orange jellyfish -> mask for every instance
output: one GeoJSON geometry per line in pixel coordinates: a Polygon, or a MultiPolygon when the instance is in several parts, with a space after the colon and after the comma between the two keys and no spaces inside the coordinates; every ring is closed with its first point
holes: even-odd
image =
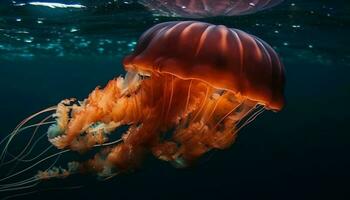
{"type": "Polygon", "coordinates": [[[17,168],[13,168],[0,179],[0,191],[18,190],[33,187],[42,180],[53,178],[64,178],[74,173],[94,172],[102,177],[108,178],[120,173],[138,168],[146,155],[153,155],[161,160],[169,162],[178,167],[185,167],[192,164],[205,153],[213,149],[226,149],[233,143],[240,129],[251,122],[265,110],[280,111],[284,105],[284,68],[277,54],[267,43],[256,37],[239,30],[195,21],[161,23],[151,28],[142,35],[134,52],[124,59],[124,67],[127,72],[124,78],[120,77],[110,81],[104,88],[96,88],[83,102],[72,99],[63,100],[56,106],[44,110],[22,121],[10,135],[1,143],[6,146],[0,155],[2,168],[15,163],[17,168]],[[96,148],[101,148],[98,153],[82,161],[72,161],[65,165],[59,165],[57,159],[68,152],[76,151],[83,155],[96,148]],[[31,128],[35,128],[26,145],[15,154],[8,149],[24,131],[31,128]],[[40,154],[32,156],[34,146],[47,137],[51,144],[46,148],[41,149],[40,154]],[[122,126],[128,128],[119,141],[111,141],[112,134],[122,126]],[[46,134],[42,135],[37,139],[33,139],[33,135],[37,134],[39,126],[51,124],[46,134]],[[52,164],[47,164],[33,177],[23,178],[27,174],[49,160],[52,164]],[[41,115],[42,119],[32,124],[28,124],[41,115]],[[27,167],[17,170],[26,163],[27,167]],[[45,117],[46,112],[51,115],[45,117]]]}
{"type": "Polygon", "coordinates": [[[139,2],[148,8],[157,15],[166,16],[180,17],[195,18],[212,17],[217,16],[231,16],[251,14],[256,12],[270,8],[277,5],[284,0],[214,0],[216,1],[210,0],[139,0],[139,2]]]}

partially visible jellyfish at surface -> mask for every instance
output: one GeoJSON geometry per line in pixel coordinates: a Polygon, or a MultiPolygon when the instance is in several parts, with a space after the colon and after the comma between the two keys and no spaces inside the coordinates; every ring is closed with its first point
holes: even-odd
{"type": "Polygon", "coordinates": [[[174,17],[199,18],[221,16],[230,16],[245,15],[255,13],[275,6],[284,1],[282,0],[138,0],[138,2],[146,7],[152,11],[156,15],[174,17]]]}
{"type": "Polygon", "coordinates": [[[192,21],[161,23],[147,30],[140,38],[134,52],[125,58],[123,62],[126,73],[125,77],[121,76],[112,80],[103,88],[98,87],[83,101],[68,99],[61,101],[58,105],[43,110],[23,120],[6,139],[1,142],[3,149],[0,153],[1,165],[0,192],[24,190],[32,188],[46,179],[64,178],[74,174],[92,173],[102,178],[110,178],[116,175],[138,169],[147,156],[152,155],[177,167],[184,167],[192,165],[204,154],[214,149],[226,149],[235,141],[238,132],[265,110],[280,111],[284,105],[284,91],[285,75],[284,68],[277,54],[267,43],[256,37],[237,29],[231,29],[224,26],[192,21]],[[78,154],[79,159],[62,162],[63,156],[70,153],[78,154]],[[112,136],[122,127],[128,128],[116,141],[112,136]],[[19,148],[22,135],[28,141],[19,148]],[[40,134],[41,127],[49,127],[46,132],[40,134]],[[11,146],[17,148],[17,153],[12,152],[11,146]],[[98,152],[87,157],[94,150],[98,152]]]}

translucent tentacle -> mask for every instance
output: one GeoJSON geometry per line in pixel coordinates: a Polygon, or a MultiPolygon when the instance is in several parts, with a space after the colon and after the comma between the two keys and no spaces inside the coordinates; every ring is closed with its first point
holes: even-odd
{"type": "Polygon", "coordinates": [[[51,112],[49,111],[54,111],[56,108],[56,106],[54,106],[45,109],[34,114],[25,119],[20,123],[17,126],[14,130],[9,136],[9,137],[4,139],[0,144],[7,140],[6,144],[0,156],[1,164],[3,164],[6,156],[6,154],[8,147],[14,138],[15,136],[19,134],[19,130],[28,122],[32,119],[44,113],[51,112]]]}

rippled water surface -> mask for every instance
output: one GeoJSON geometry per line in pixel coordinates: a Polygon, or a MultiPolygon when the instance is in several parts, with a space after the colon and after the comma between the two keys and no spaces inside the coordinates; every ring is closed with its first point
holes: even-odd
{"type": "MultiPolygon", "coordinates": [[[[345,199],[349,184],[349,149],[350,141],[349,128],[350,110],[347,105],[350,95],[350,41],[350,3],[344,0],[286,0],[281,4],[271,9],[247,16],[205,18],[200,20],[243,30],[259,37],[274,47],[281,57],[286,69],[287,82],[286,93],[287,105],[281,113],[266,112],[242,131],[237,141],[229,150],[217,152],[200,162],[197,166],[184,170],[175,169],[166,163],[153,160],[148,161],[141,170],[127,175],[120,176],[108,181],[96,181],[94,177],[74,177],[68,180],[53,181],[48,183],[52,189],[43,189],[39,186],[32,194],[14,197],[18,199],[157,199],[345,199]],[[82,188],[68,189],[64,186],[82,186],[82,188]]],[[[83,99],[98,85],[105,85],[107,81],[124,73],[122,65],[122,58],[133,50],[140,35],[153,25],[161,22],[186,19],[155,16],[135,1],[78,0],[72,1],[41,1],[11,1],[1,0],[0,5],[0,59],[1,117],[0,138],[7,134],[25,117],[39,110],[57,103],[62,99],[73,97],[83,99]]]]}

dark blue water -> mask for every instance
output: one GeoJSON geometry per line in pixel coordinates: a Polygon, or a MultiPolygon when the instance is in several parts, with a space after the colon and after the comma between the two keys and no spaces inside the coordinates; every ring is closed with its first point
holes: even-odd
{"type": "MultiPolygon", "coordinates": [[[[69,179],[45,182],[35,188],[34,193],[13,199],[270,199],[346,199],[349,188],[349,152],[350,139],[349,130],[350,110],[348,104],[350,97],[350,40],[350,3],[346,1],[312,0],[286,0],[283,4],[266,11],[247,16],[206,18],[201,20],[244,30],[261,38],[274,47],[281,57],[286,69],[287,82],[286,93],[287,104],[284,110],[278,113],[266,112],[240,132],[237,142],[228,150],[215,152],[204,159],[197,165],[187,169],[176,169],[166,163],[151,159],[144,164],[142,169],[132,173],[115,177],[107,181],[97,181],[93,176],[73,177],[69,179]],[[84,185],[81,189],[62,190],[64,186],[84,185]],[[62,188],[52,190],[46,188],[62,188]]],[[[79,3],[87,7],[83,9],[62,9],[28,5],[17,5],[27,1],[0,1],[0,61],[1,115],[0,138],[4,137],[24,118],[46,107],[57,104],[60,100],[71,97],[83,99],[98,85],[103,86],[109,80],[124,73],[121,62],[123,57],[131,52],[143,31],[158,23],[171,20],[185,20],[178,18],[155,17],[140,5],[129,1],[119,1],[108,3],[108,1],[58,1],[64,3],[79,3]]]]}

